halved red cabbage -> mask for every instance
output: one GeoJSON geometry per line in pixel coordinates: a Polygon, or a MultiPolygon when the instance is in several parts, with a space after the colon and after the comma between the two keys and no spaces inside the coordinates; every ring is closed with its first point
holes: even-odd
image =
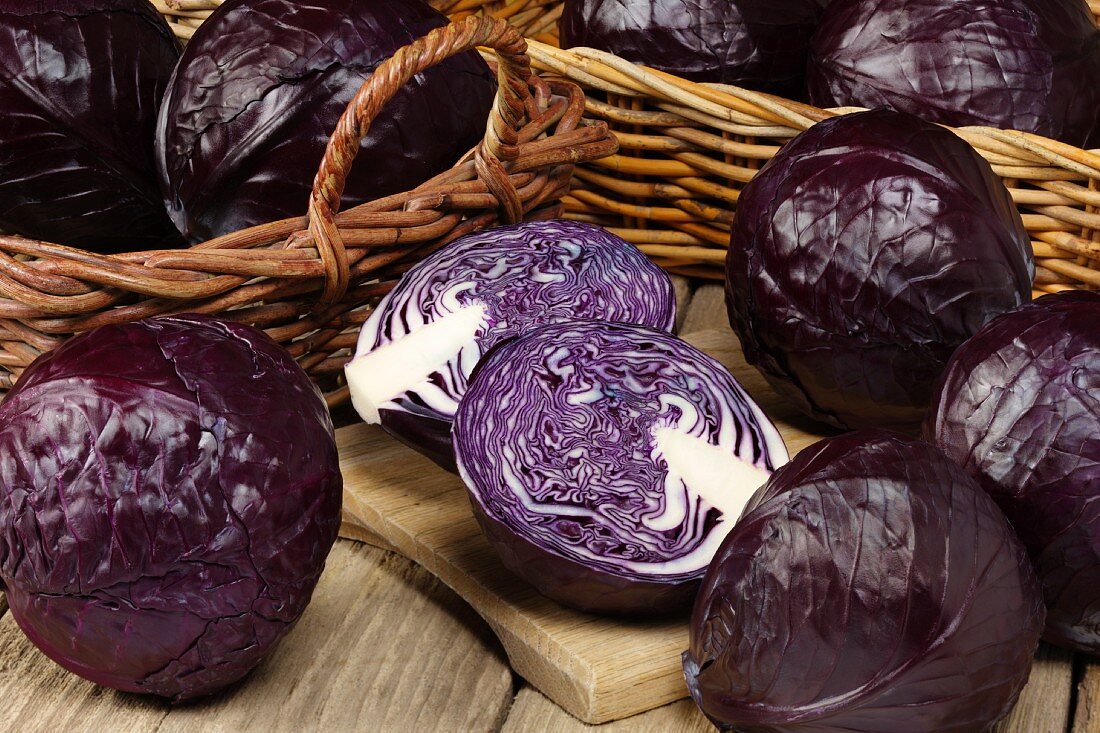
{"type": "Polygon", "coordinates": [[[721,364],[670,334],[634,325],[578,321],[545,326],[495,348],[478,367],[455,417],[453,437],[459,472],[467,487],[475,515],[505,565],[550,598],[585,611],[628,614],[669,612],[689,604],[707,564],[751,495],[788,456],[781,437],[766,416],[721,364]]]}
{"type": "Polygon", "coordinates": [[[967,471],[999,503],[1027,547],[1042,584],[1048,611],[1045,638],[1053,643],[1093,654],[1100,654],[1100,293],[1076,292],[1047,296],[993,320],[954,353],[940,385],[925,429],[929,438],[967,471]]]}
{"type": "Polygon", "coordinates": [[[1044,617],[1041,592],[1023,546],[998,508],[968,475],[932,445],[896,434],[867,429],[822,441],[802,451],[757,493],[715,557],[697,598],[690,628],[690,647],[683,658],[689,691],[701,710],[721,729],[750,733],[934,731],[938,733],[983,732],[1008,712],[1028,678],[1044,617]]]}
{"type": "Polygon", "coordinates": [[[731,324],[740,336],[747,360],[761,371],[776,390],[813,417],[839,427],[887,427],[915,431],[925,415],[933,387],[953,350],[993,317],[1030,299],[1034,266],[1029,236],[1007,190],[986,161],[954,133],[910,115],[883,109],[838,117],[819,123],[787,144],[744,189],[738,204],[726,266],[727,303],[731,324]]]}
{"type": "Polygon", "coordinates": [[[675,297],[669,277],[629,243],[599,227],[579,222],[559,220],[530,222],[483,231],[461,237],[417,264],[381,302],[360,331],[356,357],[345,367],[353,405],[367,423],[380,423],[390,433],[453,472],[454,460],[450,434],[452,419],[473,367],[491,346],[543,324],[582,318],[635,323],[670,330],[675,322],[675,297]]]}
{"type": "Polygon", "coordinates": [[[0,406],[0,587],[6,588],[11,614],[34,644],[66,669],[105,686],[184,700],[218,691],[253,670],[297,621],[308,604],[340,525],[342,483],[331,421],[322,396],[293,358],[260,330],[206,316],[184,314],[103,327],[78,335],[31,363],[0,406]]]}
{"type": "Polygon", "coordinates": [[[818,106],[888,107],[951,126],[982,125],[1032,132],[1084,148],[1100,145],[1100,84],[1089,82],[1100,77],[1100,32],[1084,0],[831,0],[811,45],[808,84],[811,101],[818,106]]]}

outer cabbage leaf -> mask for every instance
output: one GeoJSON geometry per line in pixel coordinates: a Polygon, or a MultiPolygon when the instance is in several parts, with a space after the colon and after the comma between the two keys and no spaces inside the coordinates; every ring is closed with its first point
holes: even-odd
{"type": "MultiPolygon", "coordinates": [[[[328,139],[351,98],[378,65],[401,47],[446,24],[448,19],[419,0],[317,0],[306,4],[292,0],[228,0],[204,23],[187,46],[166,95],[157,130],[157,161],[166,204],[176,225],[191,241],[199,241],[261,223],[304,214],[314,178],[328,139]]],[[[445,61],[415,77],[379,113],[362,142],[343,195],[343,208],[412,188],[449,167],[482,138],[496,85],[487,66],[473,51],[445,61]]]]}
{"type": "Polygon", "coordinates": [[[1026,545],[1043,586],[1048,611],[1045,638],[1060,645],[1095,654],[1100,653],[1100,393],[1100,294],[1076,292],[1045,297],[992,321],[955,352],[941,381],[926,428],[928,436],[979,482],[1005,512],[1026,545]]]}
{"type": "Polygon", "coordinates": [[[811,101],[818,106],[885,106],[919,115],[934,122],[955,126],[980,125],[1028,131],[1086,148],[1100,146],[1100,86],[1088,81],[1100,77],[1100,32],[1084,0],[834,0],[826,11],[811,47],[808,80],[811,101]]]}
{"type": "Polygon", "coordinates": [[[566,0],[559,25],[562,47],[586,46],[608,51],[622,58],[698,81],[725,83],[800,98],[804,97],[804,75],[810,40],[821,12],[818,0],[778,0],[771,2],[749,0],[566,0]]]}
{"type": "Polygon", "coordinates": [[[969,733],[986,730],[1009,710],[1026,682],[1043,622],[1042,596],[1024,549],[1001,512],[969,476],[931,445],[882,431],[861,431],[818,442],[777,471],[753,499],[714,559],[696,601],[684,666],[690,693],[706,715],[722,729],[750,733],[822,732],[969,733]]]}
{"type": "Polygon", "coordinates": [[[767,417],[720,364],[672,335],[642,326],[575,320],[540,328],[494,348],[480,363],[455,417],[453,436],[459,472],[468,489],[475,515],[505,565],[550,598],[585,611],[627,614],[665,613],[687,606],[709,561],[752,493],[788,458],[782,439],[767,417]]]}
{"type": "Polygon", "coordinates": [[[775,389],[813,417],[840,427],[893,427],[914,430],[926,412],[933,386],[953,350],[993,317],[1029,300],[1034,266],[1029,238],[1007,190],[988,165],[969,145],[949,131],[906,114],[880,110],[833,118],[814,126],[784,147],[742,191],[727,260],[727,302],[731,324],[740,336],[747,360],[761,371],[775,389]]]}
{"type": "Polygon", "coordinates": [[[99,684],[183,700],[217,691],[250,671],[298,619],[309,601],[339,527],[342,484],[331,422],[323,398],[291,356],[258,330],[201,316],[177,316],[104,327],[80,335],[33,362],[0,407],[0,574],[15,621],[41,650],[64,667],[99,684]]]}
{"type": "Polygon", "coordinates": [[[0,0],[0,230],[48,241],[106,252],[181,245],[182,241],[165,212],[157,185],[153,148],[156,111],[180,50],[165,21],[146,0],[0,0]]]}
{"type": "Polygon", "coordinates": [[[668,276],[629,243],[599,227],[585,223],[558,220],[530,222],[473,233],[452,242],[414,266],[376,308],[360,332],[356,355],[346,369],[353,404],[367,423],[379,423],[393,435],[450,470],[455,471],[450,425],[476,363],[492,346],[541,325],[580,318],[635,323],[671,331],[675,320],[675,296],[668,276]]]}

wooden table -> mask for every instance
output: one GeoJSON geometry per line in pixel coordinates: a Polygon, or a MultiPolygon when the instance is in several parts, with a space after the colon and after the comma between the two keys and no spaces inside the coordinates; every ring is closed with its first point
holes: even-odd
{"type": "MultiPolygon", "coordinates": [[[[122,733],[219,732],[296,733],[478,731],[581,733],[688,733],[714,730],[687,700],[629,719],[597,727],[580,723],[511,673],[499,645],[484,623],[452,592],[414,564],[394,554],[342,538],[333,550],[313,602],[298,625],[265,663],[236,688],[214,698],[177,709],[150,699],[99,688],[62,670],[39,653],[21,634],[0,598],[0,732],[108,731],[122,733]]],[[[1012,714],[996,728],[999,733],[1100,733],[1100,663],[1043,645],[1029,684],[1012,714]]],[[[720,287],[707,285],[694,290],[683,280],[677,282],[683,332],[726,327],[720,287]]]]}

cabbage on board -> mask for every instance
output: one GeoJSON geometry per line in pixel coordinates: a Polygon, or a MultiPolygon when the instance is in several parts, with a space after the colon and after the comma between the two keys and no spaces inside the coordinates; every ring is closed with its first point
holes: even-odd
{"type": "Polygon", "coordinates": [[[1076,292],[1045,297],[994,320],[956,351],[947,368],[926,427],[928,436],[979,482],[1005,512],[1028,549],[1043,587],[1048,611],[1045,638],[1060,645],[1095,654],[1100,653],[1100,294],[1076,292]]]}
{"type": "Polygon", "coordinates": [[[811,45],[808,83],[811,101],[817,106],[885,106],[919,115],[931,121],[954,126],[981,125],[1032,132],[1080,147],[1100,146],[1100,32],[1084,0],[832,0],[811,45]]]}
{"type": "Polygon", "coordinates": [[[157,183],[153,146],[157,108],[180,52],[177,43],[163,18],[144,0],[0,0],[0,231],[103,252],[113,252],[181,245],[182,241],[165,212],[157,183]]]}
{"type": "Polygon", "coordinates": [[[725,83],[802,98],[804,94],[804,79],[809,43],[821,12],[818,0],[598,0],[566,0],[559,26],[563,48],[586,46],[610,52],[628,60],[697,81],[725,83]]]}
{"type": "Polygon", "coordinates": [[[779,469],[752,500],[714,558],[695,603],[684,667],[690,693],[703,712],[722,729],[748,733],[781,733],[837,731],[873,733],[974,733],[985,730],[1008,712],[1026,682],[1043,622],[1042,596],[1024,549],[1001,512],[969,476],[931,445],[882,431],[859,431],[819,442],[779,469]]]}
{"type": "Polygon", "coordinates": [[[555,600],[584,611],[639,614],[669,612],[689,605],[705,568],[750,496],[788,456],[781,437],[766,416],[721,364],[670,334],[635,325],[577,321],[542,327],[493,349],[479,365],[455,417],[453,437],[459,472],[467,487],[476,518],[506,567],[555,600]]]}
{"type": "Polygon", "coordinates": [[[774,388],[811,416],[839,427],[892,427],[914,430],[926,412],[933,386],[952,351],[991,318],[1030,299],[1034,266],[1029,238],[1009,193],[985,161],[966,143],[951,132],[907,114],[880,110],[843,116],[821,122],[786,145],[745,188],[739,200],[726,267],[728,312],[750,363],[758,367],[774,388]]]}
{"type": "Polygon", "coordinates": [[[304,612],[339,528],[342,484],[331,422],[323,398],[294,360],[264,334],[249,327],[188,314],[89,330],[37,359],[23,374],[0,408],[0,585],[5,588],[12,615],[30,639],[60,665],[101,685],[184,700],[217,691],[253,669],[304,612]]]}
{"type": "MultiPolygon", "coordinates": [[[[447,18],[419,0],[312,0],[228,0],[206,21],[189,42],[167,92],[157,128],[157,160],[166,204],[176,225],[190,241],[199,241],[258,224],[304,214],[314,179],[329,138],[352,96],[378,65],[400,48],[447,23],[447,18]]],[[[380,111],[362,142],[343,195],[343,208],[412,188],[447,168],[482,138],[496,86],[487,65],[472,51],[444,61],[414,78],[380,111]]]]}
{"type": "Polygon", "coordinates": [[[669,277],[631,244],[595,225],[561,220],[532,222],[482,231],[459,238],[417,264],[381,302],[361,329],[355,358],[345,368],[353,405],[367,423],[380,423],[388,432],[451,471],[455,470],[450,424],[475,364],[491,346],[543,324],[580,318],[637,323],[670,331],[675,321],[675,298],[669,277]]]}

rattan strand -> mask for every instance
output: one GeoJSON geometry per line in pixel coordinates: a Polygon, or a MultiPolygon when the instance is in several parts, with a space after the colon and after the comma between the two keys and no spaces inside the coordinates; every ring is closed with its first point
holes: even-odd
{"type": "MultiPolygon", "coordinates": [[[[740,189],[785,141],[817,121],[848,110],[823,110],[731,87],[698,84],[634,65],[615,56],[587,49],[558,50],[556,24],[562,8],[560,0],[438,0],[432,4],[455,19],[480,13],[508,20],[533,41],[529,53],[536,70],[572,80],[585,90],[587,115],[606,121],[620,138],[620,154],[579,166],[571,194],[564,199],[567,216],[604,224],[635,243],[666,268],[696,277],[720,278],[728,231],[740,189]]],[[[977,127],[955,131],[978,149],[1007,184],[1031,234],[1039,266],[1035,293],[1100,286],[1100,153],[1090,153],[1032,135],[977,127]]],[[[162,9],[185,38],[221,0],[158,0],[162,9]]],[[[1100,19],[1100,0],[1089,0],[1092,11],[1100,19]]]]}
{"type": "MultiPolygon", "coordinates": [[[[323,388],[332,404],[346,397],[339,370],[354,346],[354,335],[371,308],[413,262],[459,236],[495,223],[561,215],[560,198],[568,191],[574,165],[614,153],[618,145],[605,123],[583,121],[585,99],[579,87],[563,80],[544,80],[532,75],[522,36],[504,21],[478,16],[437,30],[401,50],[379,67],[354,97],[331,139],[314,183],[308,216],[278,221],[229,234],[183,250],[165,250],[106,255],[0,234],[0,390],[7,388],[30,361],[71,334],[99,326],[154,315],[183,312],[219,313],[258,326],[287,347],[323,388]],[[499,86],[484,141],[450,169],[415,189],[338,212],[340,194],[362,138],[376,113],[410,77],[452,55],[478,47],[495,49],[499,86]]],[[[202,13],[212,5],[204,0],[172,0],[180,12],[202,13]]]]}

